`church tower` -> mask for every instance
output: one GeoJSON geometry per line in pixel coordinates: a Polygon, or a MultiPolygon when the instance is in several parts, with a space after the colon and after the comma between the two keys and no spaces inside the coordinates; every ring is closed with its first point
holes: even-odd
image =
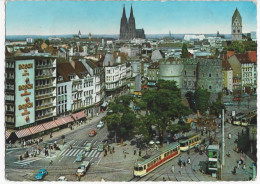
{"type": "Polygon", "coordinates": [[[125,10],[125,6],[124,4],[123,11],[123,12],[120,25],[120,34],[119,39],[128,39],[127,36],[128,30],[128,26],[125,10]]]}
{"type": "Polygon", "coordinates": [[[136,37],[136,32],[135,19],[133,13],[133,9],[131,4],[130,18],[129,16],[128,24],[129,38],[127,39],[132,39],[136,37]]]}
{"type": "Polygon", "coordinates": [[[232,17],[232,40],[242,40],[242,18],[237,8],[236,9],[232,17]]]}

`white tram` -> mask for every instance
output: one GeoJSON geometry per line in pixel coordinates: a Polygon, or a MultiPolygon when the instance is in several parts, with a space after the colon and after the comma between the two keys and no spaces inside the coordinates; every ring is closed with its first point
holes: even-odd
{"type": "Polygon", "coordinates": [[[176,157],[180,154],[180,147],[179,143],[173,143],[171,144],[165,148],[160,150],[153,155],[148,158],[144,159],[144,158],[137,160],[137,161],[134,166],[134,176],[140,176],[140,177],[144,176],[150,172],[154,170],[163,164],[172,159],[176,157]]]}

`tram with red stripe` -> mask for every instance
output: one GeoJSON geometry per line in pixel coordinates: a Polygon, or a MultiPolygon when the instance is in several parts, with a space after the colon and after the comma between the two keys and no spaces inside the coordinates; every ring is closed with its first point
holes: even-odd
{"type": "Polygon", "coordinates": [[[142,159],[137,160],[134,166],[134,176],[137,176],[142,177],[149,173],[170,160],[176,157],[180,154],[180,147],[179,143],[173,143],[171,144],[165,148],[162,149],[158,151],[153,155],[149,157],[145,158],[140,158],[142,159]]]}

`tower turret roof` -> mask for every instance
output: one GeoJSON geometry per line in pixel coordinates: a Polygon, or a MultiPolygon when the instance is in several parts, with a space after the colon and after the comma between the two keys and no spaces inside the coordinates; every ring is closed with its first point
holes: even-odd
{"type": "Polygon", "coordinates": [[[242,18],[237,8],[236,9],[232,17],[232,24],[233,24],[236,18],[237,18],[240,24],[242,25],[242,18]]]}

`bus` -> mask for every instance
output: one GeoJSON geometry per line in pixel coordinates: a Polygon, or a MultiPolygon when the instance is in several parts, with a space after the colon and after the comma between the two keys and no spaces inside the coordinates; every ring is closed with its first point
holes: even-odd
{"type": "Polygon", "coordinates": [[[142,177],[151,172],[165,163],[172,159],[176,157],[180,154],[180,147],[179,143],[173,143],[171,144],[165,148],[157,151],[154,155],[148,157],[144,157],[140,159],[137,160],[134,165],[134,176],[141,177],[142,177]]]}
{"type": "Polygon", "coordinates": [[[183,139],[179,141],[180,145],[180,151],[186,151],[192,148],[201,143],[202,139],[200,134],[193,134],[193,135],[186,137],[183,139]]]}

